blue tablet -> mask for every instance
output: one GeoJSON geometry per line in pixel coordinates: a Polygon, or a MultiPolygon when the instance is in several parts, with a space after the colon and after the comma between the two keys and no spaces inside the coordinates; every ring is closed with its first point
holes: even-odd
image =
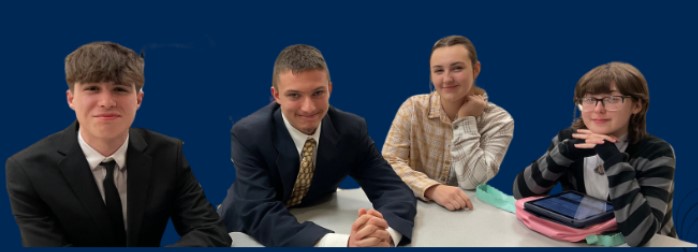
{"type": "Polygon", "coordinates": [[[598,199],[573,191],[566,191],[561,193],[530,201],[524,204],[524,209],[538,216],[541,216],[575,228],[581,228],[608,220],[614,216],[612,203],[598,199]]]}

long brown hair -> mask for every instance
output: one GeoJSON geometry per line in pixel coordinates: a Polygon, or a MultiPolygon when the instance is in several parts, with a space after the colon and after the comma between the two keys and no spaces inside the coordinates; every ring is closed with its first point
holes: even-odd
{"type": "MultiPolygon", "coordinates": [[[[646,115],[649,105],[649,93],[647,81],[641,72],[636,68],[628,63],[618,62],[611,62],[596,67],[591,70],[582,76],[577,83],[574,94],[575,104],[579,105],[582,98],[587,94],[591,94],[610,93],[612,84],[614,84],[620,93],[626,96],[630,96],[633,101],[640,102],[642,107],[640,111],[636,114],[631,115],[628,127],[629,133],[628,135],[630,142],[635,143],[647,136],[646,125],[646,115]]],[[[580,117],[571,126],[575,129],[586,129],[587,127],[580,117]]]]}

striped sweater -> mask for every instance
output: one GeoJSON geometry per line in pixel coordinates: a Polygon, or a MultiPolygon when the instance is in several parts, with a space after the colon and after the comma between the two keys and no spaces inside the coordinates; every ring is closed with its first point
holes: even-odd
{"type": "Polygon", "coordinates": [[[629,246],[642,246],[656,233],[677,237],[672,215],[675,163],[674,153],[670,144],[654,136],[649,136],[636,143],[630,143],[623,154],[611,143],[599,145],[593,150],[576,149],[573,145],[575,141],[571,136],[573,129],[565,129],[553,138],[552,143],[545,154],[518,174],[513,184],[513,193],[516,198],[548,194],[558,181],[564,190],[573,190],[586,193],[584,178],[584,157],[598,154],[604,161],[604,167],[609,181],[609,199],[613,206],[619,229],[629,246]]]}

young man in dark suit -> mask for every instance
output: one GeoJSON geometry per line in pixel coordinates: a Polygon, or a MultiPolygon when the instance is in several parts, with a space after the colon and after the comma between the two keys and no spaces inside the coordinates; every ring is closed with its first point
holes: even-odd
{"type": "Polygon", "coordinates": [[[378,152],[368,134],[365,120],[355,115],[341,111],[328,105],[332,87],[327,66],[322,54],[315,48],[307,45],[294,45],[286,48],[279,54],[275,63],[271,91],[275,101],[236,123],[232,129],[232,158],[236,171],[236,180],[230,188],[220,210],[221,215],[230,231],[244,232],[266,246],[392,246],[409,243],[411,239],[416,201],[412,193],[378,152]],[[358,217],[353,224],[350,234],[339,234],[310,222],[299,223],[295,217],[289,213],[288,208],[309,206],[325,200],[335,192],[339,182],[348,175],[352,176],[360,185],[376,209],[360,209],[358,217]]]}
{"type": "Polygon", "coordinates": [[[167,223],[170,217],[181,238],[174,246],[231,246],[230,238],[183,155],[181,141],[149,130],[130,128],[143,98],[144,60],[130,49],[112,42],[96,42],[82,46],[67,56],[65,62],[66,79],[69,88],[66,94],[69,107],[76,112],[77,121],[65,129],[47,137],[12,156],[6,162],[7,187],[13,213],[20,230],[24,246],[159,246],[167,223]]]}

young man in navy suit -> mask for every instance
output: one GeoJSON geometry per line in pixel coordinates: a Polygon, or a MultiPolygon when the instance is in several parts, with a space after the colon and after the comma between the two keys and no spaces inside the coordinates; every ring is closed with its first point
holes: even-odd
{"type": "Polygon", "coordinates": [[[10,157],[6,163],[7,188],[13,213],[20,230],[24,246],[159,246],[168,220],[172,219],[175,228],[182,238],[174,246],[230,246],[231,240],[216,212],[205,196],[202,188],[194,176],[182,152],[182,141],[147,130],[130,128],[143,99],[144,59],[130,49],[112,42],[97,42],[83,45],[65,58],[66,79],[69,88],[66,94],[69,107],[76,112],[77,121],[64,130],[51,135],[10,157]]]}
{"type": "Polygon", "coordinates": [[[316,48],[306,45],[295,45],[285,48],[277,57],[274,68],[271,93],[275,101],[241,120],[233,126],[231,134],[232,158],[236,171],[236,180],[230,188],[220,210],[221,215],[230,231],[238,231],[246,233],[265,246],[392,246],[409,243],[411,239],[416,201],[412,193],[375,148],[373,140],[369,137],[364,119],[355,115],[341,111],[329,105],[329,100],[332,89],[328,68],[322,54],[316,48]],[[289,213],[288,208],[309,206],[325,200],[334,194],[340,181],[349,175],[358,182],[376,209],[360,209],[350,234],[337,234],[312,222],[299,223],[295,217],[289,213]]]}

